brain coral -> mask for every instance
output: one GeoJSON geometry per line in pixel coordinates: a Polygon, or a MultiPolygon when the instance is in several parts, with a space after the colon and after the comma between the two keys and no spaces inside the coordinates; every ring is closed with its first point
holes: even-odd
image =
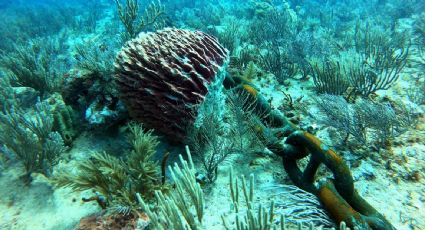
{"type": "Polygon", "coordinates": [[[121,98],[125,103],[132,117],[142,122],[149,127],[156,129],[175,141],[183,141],[187,125],[193,122],[196,111],[192,110],[203,100],[208,91],[208,87],[217,77],[227,61],[228,53],[226,49],[221,46],[215,38],[202,32],[168,28],[155,32],[141,33],[138,37],[126,43],[117,56],[115,64],[116,75],[115,79],[118,85],[121,98]]]}

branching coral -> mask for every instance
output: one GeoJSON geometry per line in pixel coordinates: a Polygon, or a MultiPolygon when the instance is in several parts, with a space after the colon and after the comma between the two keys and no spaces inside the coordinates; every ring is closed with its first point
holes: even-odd
{"type": "Polygon", "coordinates": [[[117,88],[113,80],[115,55],[120,42],[116,40],[108,41],[97,38],[84,39],[82,43],[78,43],[75,47],[75,51],[74,55],[75,63],[73,70],[68,73],[64,79],[61,88],[61,93],[66,103],[74,109],[80,111],[86,121],[85,125],[98,129],[106,129],[122,121],[127,118],[127,112],[124,107],[123,103],[119,100],[118,95],[117,88]]]}
{"type": "Polygon", "coordinates": [[[160,29],[163,27],[164,21],[163,17],[165,12],[163,5],[161,5],[160,1],[150,3],[146,8],[144,14],[140,16],[139,13],[139,5],[138,0],[126,0],[125,7],[121,4],[120,0],[115,0],[117,7],[119,17],[125,28],[125,32],[123,33],[123,37],[125,41],[133,38],[141,32],[148,29],[152,27],[156,29],[160,29]]]}
{"type": "Polygon", "coordinates": [[[241,38],[242,40],[245,35],[243,32],[243,23],[239,21],[235,18],[230,18],[226,24],[227,25],[224,30],[218,31],[217,33],[217,37],[220,43],[221,44],[230,51],[230,54],[233,55],[238,47],[242,43],[241,38]]]}
{"type": "MultiPolygon", "coordinates": [[[[425,104],[425,75],[420,77],[415,81],[417,87],[412,87],[407,90],[407,95],[411,102],[415,103],[416,104],[421,105],[425,104]]],[[[425,71],[425,56],[423,62],[423,67],[425,71]]]]}
{"type": "Polygon", "coordinates": [[[58,40],[49,39],[47,42],[40,39],[32,39],[28,45],[15,45],[14,48],[15,48],[14,52],[8,53],[1,53],[0,58],[3,64],[0,66],[10,79],[13,86],[19,86],[30,87],[40,92],[43,97],[47,93],[51,93],[58,90],[62,75],[63,75],[61,67],[56,59],[56,53],[59,52],[57,45],[58,40]]]}
{"type": "Polygon", "coordinates": [[[94,153],[89,160],[83,162],[79,162],[77,166],[78,171],[73,173],[71,172],[62,172],[57,174],[55,178],[55,183],[59,186],[69,187],[77,191],[92,189],[98,192],[106,198],[110,207],[135,211],[138,209],[138,202],[136,197],[136,193],[140,193],[145,199],[152,199],[156,190],[164,189],[165,187],[161,182],[162,177],[159,171],[159,165],[152,158],[156,151],[156,148],[159,143],[157,137],[152,134],[152,130],[146,132],[141,125],[134,123],[129,125],[130,134],[129,139],[132,149],[125,158],[120,158],[104,153],[94,153]]]}
{"type": "Polygon", "coordinates": [[[316,62],[309,64],[311,65],[313,80],[315,85],[315,89],[320,93],[330,94],[337,95],[343,95],[347,90],[349,86],[348,80],[344,72],[343,66],[338,62],[334,62],[331,60],[321,63],[316,62]]]}
{"type": "Polygon", "coordinates": [[[414,28],[414,33],[416,36],[417,43],[419,47],[424,47],[425,45],[425,13],[421,13],[415,21],[414,28]]]}
{"type": "Polygon", "coordinates": [[[209,183],[214,182],[217,178],[217,171],[220,164],[228,158],[231,154],[240,153],[247,153],[256,151],[264,148],[254,129],[257,117],[250,111],[254,108],[250,108],[247,102],[247,95],[240,95],[235,92],[228,92],[226,96],[227,103],[223,105],[216,102],[220,99],[212,97],[208,94],[205,101],[201,105],[201,112],[198,114],[203,118],[198,120],[188,132],[188,136],[187,140],[192,147],[195,153],[200,157],[204,171],[209,183]],[[224,109],[220,107],[224,107],[226,116],[220,116],[219,111],[224,109]],[[227,122],[222,122],[224,118],[227,122]]]}
{"type": "Polygon", "coordinates": [[[325,124],[335,128],[345,135],[345,142],[349,137],[351,135],[359,142],[363,144],[370,144],[370,138],[367,138],[372,134],[376,141],[371,144],[377,144],[377,147],[385,147],[388,141],[394,137],[404,124],[398,121],[402,120],[399,116],[406,116],[406,114],[396,114],[395,111],[390,104],[385,103],[381,104],[364,99],[360,100],[354,104],[349,104],[342,96],[324,95],[317,99],[317,103],[323,115],[319,115],[319,119],[325,124]]]}
{"type": "MultiPolygon", "coordinates": [[[[259,5],[266,6],[260,11],[264,13],[257,14],[257,18],[250,25],[249,36],[252,43],[260,47],[259,52],[260,66],[265,70],[271,73],[273,73],[277,81],[281,84],[287,79],[295,76],[298,70],[290,54],[295,52],[286,52],[294,45],[297,21],[295,13],[290,9],[288,5],[284,2],[282,6],[277,6],[268,1],[261,1],[259,5]]],[[[255,3],[257,1],[251,1],[255,3]]]]}
{"type": "Polygon", "coordinates": [[[284,3],[284,6],[279,7],[274,5],[270,3],[265,3],[268,7],[264,8],[264,14],[258,14],[259,17],[254,20],[249,29],[250,38],[253,44],[260,45],[266,42],[282,43],[285,41],[291,40],[294,36],[297,23],[296,13],[291,9],[290,9],[288,5],[284,3]]]}
{"type": "Polygon", "coordinates": [[[180,158],[181,166],[175,164],[173,168],[169,167],[173,179],[175,183],[175,190],[173,190],[168,194],[164,194],[158,190],[155,194],[158,204],[154,206],[148,204],[142,197],[138,196],[141,207],[147,214],[151,222],[149,226],[156,230],[177,229],[197,230],[201,228],[205,203],[203,192],[200,185],[196,180],[194,164],[193,163],[189,149],[186,145],[186,150],[188,157],[188,161],[184,160],[180,154],[180,158]]]}
{"type": "Polygon", "coordinates": [[[10,151],[18,157],[23,162],[26,172],[25,179],[29,179],[30,174],[34,172],[41,172],[48,176],[50,175],[52,166],[56,163],[58,157],[67,150],[59,133],[55,132],[52,132],[53,118],[50,114],[49,106],[45,102],[41,102],[36,105],[35,114],[27,113],[18,108],[10,108],[2,113],[0,115],[0,140],[6,148],[6,151],[10,151]]]}
{"type": "Polygon", "coordinates": [[[379,90],[384,90],[388,89],[398,80],[400,72],[406,64],[408,50],[404,49],[402,53],[396,54],[396,51],[379,51],[374,54],[375,59],[372,59],[372,64],[365,62],[360,66],[354,66],[349,69],[349,77],[351,84],[356,88],[357,92],[366,97],[374,93],[379,90]]]}
{"type": "Polygon", "coordinates": [[[43,38],[44,42],[52,36],[59,33],[65,29],[73,26],[77,26],[75,22],[76,15],[87,10],[86,8],[80,7],[76,4],[62,2],[62,3],[49,1],[51,2],[33,2],[30,4],[12,4],[12,6],[2,10],[0,25],[0,49],[6,51],[13,51],[16,43],[20,44],[25,43],[29,40],[36,38],[43,38]]]}
{"type": "Polygon", "coordinates": [[[362,59],[358,61],[359,65],[353,66],[348,71],[350,82],[354,86],[358,93],[366,97],[378,90],[385,90],[390,88],[398,79],[400,73],[406,64],[410,46],[405,44],[405,38],[399,34],[387,32],[374,27],[370,28],[368,24],[364,26],[357,24],[355,31],[355,48],[358,53],[362,55],[362,59]]]}
{"type": "Polygon", "coordinates": [[[284,84],[286,80],[295,76],[297,72],[297,68],[285,51],[282,50],[278,43],[272,42],[274,43],[266,43],[266,50],[260,54],[260,64],[263,68],[265,70],[273,74],[275,78],[279,84],[284,84]]]}
{"type": "Polygon", "coordinates": [[[252,61],[247,64],[247,65],[241,76],[244,79],[248,81],[252,81],[253,80],[257,77],[258,73],[256,65],[252,61]]]}
{"type": "Polygon", "coordinates": [[[203,103],[199,106],[197,119],[193,125],[188,127],[187,136],[186,140],[192,148],[196,154],[200,157],[205,174],[209,182],[216,181],[218,166],[230,155],[234,153],[233,144],[221,136],[226,130],[224,125],[221,121],[223,114],[222,114],[224,103],[221,89],[218,91],[211,91],[207,94],[203,103]]]}
{"type": "Polygon", "coordinates": [[[100,41],[97,39],[92,39],[86,40],[83,43],[76,45],[75,50],[76,48],[74,57],[76,61],[76,68],[82,70],[90,72],[92,74],[102,78],[111,80],[113,73],[113,62],[116,51],[116,44],[112,42],[107,43],[100,41]]]}
{"type": "Polygon", "coordinates": [[[311,69],[316,88],[321,93],[325,93],[339,95],[344,95],[347,91],[350,87],[351,89],[347,97],[348,99],[352,94],[367,97],[379,90],[388,90],[398,79],[401,72],[408,62],[409,46],[405,44],[404,38],[398,34],[384,31],[379,28],[358,24],[355,29],[353,49],[341,52],[336,56],[329,57],[320,65],[313,63],[311,69]]]}
{"type": "Polygon", "coordinates": [[[123,119],[125,112],[122,105],[118,98],[118,93],[113,80],[114,68],[114,60],[119,42],[115,41],[107,42],[97,39],[89,39],[77,45],[74,57],[76,61],[75,71],[71,73],[69,77],[65,79],[62,88],[62,94],[67,103],[77,109],[84,110],[85,118],[89,125],[99,128],[100,126],[109,127],[115,123],[123,119]]]}
{"type": "Polygon", "coordinates": [[[218,167],[229,155],[235,153],[235,149],[233,147],[234,143],[230,143],[227,139],[220,136],[219,133],[224,133],[224,128],[221,124],[221,122],[217,117],[210,114],[206,116],[204,121],[200,127],[195,127],[189,131],[189,143],[193,148],[195,152],[199,155],[202,162],[203,169],[207,178],[209,182],[213,182],[216,180],[218,167]]]}
{"type": "Polygon", "coordinates": [[[251,63],[259,63],[259,58],[261,58],[257,55],[258,51],[259,50],[255,47],[251,45],[245,45],[235,51],[230,58],[228,70],[230,74],[234,75],[232,74],[241,75],[245,68],[247,68],[250,64],[251,63]]]}

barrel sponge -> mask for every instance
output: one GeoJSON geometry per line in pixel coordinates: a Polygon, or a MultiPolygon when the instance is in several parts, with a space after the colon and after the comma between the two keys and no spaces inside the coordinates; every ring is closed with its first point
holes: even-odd
{"type": "Polygon", "coordinates": [[[153,128],[161,132],[171,139],[179,142],[184,139],[187,126],[193,122],[196,115],[196,108],[204,99],[209,90],[209,86],[215,83],[223,74],[225,66],[228,61],[228,51],[220,45],[215,38],[203,32],[169,28],[154,32],[141,33],[138,37],[127,42],[118,54],[115,63],[115,77],[121,97],[133,118],[144,123],[148,127],[153,128]]]}

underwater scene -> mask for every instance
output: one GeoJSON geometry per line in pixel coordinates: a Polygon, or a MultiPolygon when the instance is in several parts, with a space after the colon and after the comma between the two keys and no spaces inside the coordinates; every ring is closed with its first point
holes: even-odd
{"type": "Polygon", "coordinates": [[[377,230],[425,230],[425,0],[60,0],[0,0],[0,230],[301,230],[338,229],[377,230]]]}

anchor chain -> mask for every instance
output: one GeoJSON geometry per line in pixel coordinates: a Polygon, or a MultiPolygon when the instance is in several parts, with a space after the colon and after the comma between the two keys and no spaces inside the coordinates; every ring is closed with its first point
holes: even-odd
{"type": "Polygon", "coordinates": [[[284,144],[276,143],[272,145],[274,153],[282,157],[284,168],[295,185],[317,196],[327,211],[332,215],[336,222],[345,222],[350,228],[383,230],[391,229],[395,229],[383,216],[358,194],[354,187],[353,179],[350,171],[347,165],[342,158],[336,152],[320,142],[318,138],[307,132],[296,130],[285,139],[284,144]],[[315,178],[320,164],[324,164],[333,174],[333,179],[329,179],[324,183],[315,186],[315,178]],[[303,172],[298,166],[296,162],[306,157],[310,157],[308,163],[303,172]]]}
{"type": "Polygon", "coordinates": [[[272,109],[251,83],[241,78],[227,77],[223,83],[225,88],[234,90],[240,94],[244,94],[250,97],[246,104],[241,106],[262,116],[256,129],[263,141],[272,152],[282,157],[284,170],[288,173],[290,178],[296,186],[317,196],[326,210],[328,211],[337,223],[344,221],[349,228],[356,229],[391,230],[395,228],[375,209],[365,200],[361,197],[355,189],[352,175],[347,165],[342,158],[336,152],[325,145],[316,137],[312,134],[299,129],[283,116],[272,109]],[[321,183],[316,183],[316,177],[319,166],[323,164],[333,173],[333,179],[329,179],[321,183]],[[297,161],[309,157],[308,165],[302,170],[298,167],[297,161]]]}

